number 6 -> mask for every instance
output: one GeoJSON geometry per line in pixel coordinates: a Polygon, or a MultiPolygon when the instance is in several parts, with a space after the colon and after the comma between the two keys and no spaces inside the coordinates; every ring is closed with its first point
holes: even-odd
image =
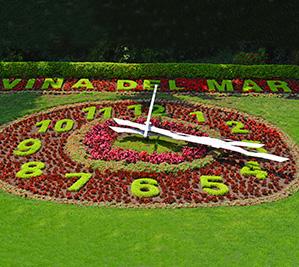
{"type": "Polygon", "coordinates": [[[160,191],[158,187],[158,183],[156,180],[149,178],[141,178],[133,181],[133,182],[131,185],[131,191],[133,195],[139,197],[139,198],[150,197],[154,197],[160,194],[160,191]]]}

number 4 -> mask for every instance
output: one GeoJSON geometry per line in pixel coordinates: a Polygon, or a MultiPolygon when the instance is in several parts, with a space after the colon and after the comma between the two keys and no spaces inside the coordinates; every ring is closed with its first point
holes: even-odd
{"type": "Polygon", "coordinates": [[[228,186],[222,183],[223,180],[221,176],[201,176],[200,179],[201,184],[203,191],[211,195],[219,196],[220,195],[224,195],[228,193],[229,191],[229,190],[228,186]],[[216,188],[218,189],[215,189],[216,188]]]}
{"type": "Polygon", "coordinates": [[[76,177],[80,178],[71,186],[66,190],[70,191],[78,191],[89,181],[92,176],[92,174],[86,173],[68,173],[64,175],[66,176],[64,177],[68,178],[72,178],[76,177]]]}

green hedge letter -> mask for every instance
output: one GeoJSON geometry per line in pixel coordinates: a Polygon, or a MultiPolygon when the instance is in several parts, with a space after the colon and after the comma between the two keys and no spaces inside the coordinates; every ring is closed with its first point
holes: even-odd
{"type": "Polygon", "coordinates": [[[176,81],[174,80],[169,80],[169,86],[170,90],[181,90],[185,88],[182,87],[177,87],[176,85],[176,81]]]}
{"type": "Polygon", "coordinates": [[[137,86],[137,82],[136,82],[132,80],[118,80],[117,83],[117,90],[128,90],[135,89],[137,86]]]}
{"type": "Polygon", "coordinates": [[[154,85],[157,84],[159,87],[160,83],[160,80],[144,80],[143,85],[144,90],[152,90],[154,89],[154,85]]]}
{"type": "Polygon", "coordinates": [[[75,84],[71,87],[76,89],[83,88],[90,89],[94,89],[94,87],[90,81],[89,79],[81,79],[75,83],[75,84]]]}
{"type": "Polygon", "coordinates": [[[41,89],[49,89],[50,85],[52,87],[50,88],[57,89],[61,89],[63,85],[64,79],[62,78],[57,78],[56,81],[54,79],[50,78],[45,78],[45,80],[44,81],[41,89]]]}
{"type": "Polygon", "coordinates": [[[292,89],[288,87],[288,83],[283,81],[277,80],[268,80],[267,83],[269,87],[272,92],[278,92],[278,89],[282,89],[285,93],[291,93],[292,91],[292,89]]]}
{"type": "Polygon", "coordinates": [[[210,91],[215,91],[216,88],[219,92],[233,92],[234,90],[233,85],[231,80],[223,80],[221,84],[220,84],[215,80],[207,80],[207,84],[210,91]]]}
{"type": "Polygon", "coordinates": [[[35,83],[36,79],[34,78],[30,79],[29,79],[26,84],[25,89],[32,89],[35,83]]]}
{"type": "Polygon", "coordinates": [[[21,79],[14,79],[14,80],[10,82],[9,79],[2,79],[4,89],[11,90],[9,89],[14,89],[21,81],[21,79]]]}
{"type": "Polygon", "coordinates": [[[243,86],[243,92],[247,92],[251,90],[253,90],[253,91],[258,93],[263,91],[263,89],[252,80],[245,80],[243,86]]]}

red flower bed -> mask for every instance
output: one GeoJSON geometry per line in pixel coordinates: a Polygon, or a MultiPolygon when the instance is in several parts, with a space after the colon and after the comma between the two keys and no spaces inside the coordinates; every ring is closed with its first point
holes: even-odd
{"type": "MultiPolygon", "coordinates": [[[[214,157],[214,162],[198,170],[189,169],[175,173],[133,171],[114,171],[110,169],[94,169],[70,158],[64,147],[70,135],[88,122],[83,108],[93,105],[100,109],[111,105],[115,117],[134,119],[134,113],[126,107],[137,102],[130,101],[121,101],[119,102],[102,102],[91,104],[87,103],[58,108],[45,113],[39,113],[15,122],[3,128],[0,132],[1,158],[0,165],[0,179],[6,184],[14,187],[16,191],[22,190],[29,195],[83,202],[124,204],[138,205],[142,204],[147,205],[156,204],[167,205],[175,203],[182,204],[199,205],[239,201],[246,204],[253,200],[258,200],[269,196],[269,200],[277,198],[276,193],[284,194],[285,190],[293,183],[297,173],[295,156],[282,134],[276,129],[263,122],[237,112],[214,107],[184,103],[178,103],[163,101],[159,103],[164,106],[169,117],[196,123],[196,117],[188,116],[190,112],[201,110],[205,115],[206,121],[202,124],[218,131],[222,137],[234,140],[254,140],[262,142],[269,153],[289,157],[288,161],[281,163],[277,163],[265,160],[250,158],[236,153],[222,151],[220,155],[214,157]],[[158,183],[161,194],[152,198],[139,198],[132,195],[130,189],[131,183],[136,179],[145,177],[155,179],[158,183]],[[228,186],[229,193],[222,196],[213,196],[205,192],[201,186],[200,179],[201,175],[221,176],[224,184],[228,186]],[[43,162],[46,166],[41,176],[28,179],[17,178],[16,174],[24,163],[38,161],[43,162]],[[22,141],[30,138],[36,138],[42,140],[42,148],[34,154],[22,157],[12,153],[22,141]],[[268,177],[264,180],[260,180],[253,176],[244,176],[240,174],[240,169],[250,160],[258,161],[262,169],[267,171],[268,177]],[[65,178],[65,173],[83,173],[92,173],[92,177],[77,193],[66,190],[76,182],[78,178],[65,178]],[[75,120],[73,131],[62,133],[54,132],[54,123],[65,118],[75,120]],[[230,127],[225,124],[230,120],[241,121],[250,132],[246,134],[232,134],[230,127]],[[36,123],[48,119],[52,121],[46,133],[38,133],[39,128],[35,126],[36,123]]],[[[175,155],[168,157],[166,152],[161,158],[132,150],[127,153],[122,149],[112,152],[111,143],[116,136],[106,127],[114,122],[108,119],[105,123],[96,125],[83,141],[89,146],[91,155],[108,161],[114,159],[118,160],[125,159],[130,163],[134,163],[138,160],[159,164],[164,163],[178,163],[182,161],[190,161],[206,152],[207,148],[201,146],[185,147],[180,158],[175,155]]],[[[192,134],[202,135],[191,128],[185,128],[179,122],[173,123],[156,120],[151,121],[154,125],[172,130],[177,130],[192,134]]],[[[148,101],[144,105],[143,114],[147,113],[148,101]]],[[[143,122],[142,118],[137,122],[143,122]]]]}
{"type": "MultiPolygon", "coordinates": [[[[119,89],[117,84],[119,79],[108,79],[106,80],[93,78],[89,79],[92,88],[84,87],[84,86],[77,88],[76,83],[81,79],[75,78],[67,78],[63,79],[62,87],[55,89],[50,85],[45,89],[42,88],[46,77],[37,77],[34,82],[30,83],[29,79],[22,79],[11,88],[5,88],[4,82],[0,80],[0,92],[31,90],[40,90],[52,92],[69,92],[92,91],[108,91],[106,92],[117,91],[128,92],[149,91],[148,85],[144,84],[146,79],[147,78],[131,80],[132,82],[136,82],[136,86],[131,89],[119,89]],[[28,87],[28,80],[30,85],[28,87]]],[[[157,78],[153,80],[160,80],[159,86],[161,91],[170,92],[191,92],[189,91],[204,93],[219,92],[218,89],[212,90],[209,87],[207,78],[182,78],[173,79],[157,78]]],[[[247,93],[284,94],[284,93],[291,94],[299,94],[299,81],[295,79],[289,79],[283,80],[287,85],[291,92],[285,92],[282,88],[272,91],[267,82],[273,80],[281,81],[281,78],[257,79],[250,79],[259,86],[261,91],[249,90],[244,90],[244,83],[246,80],[237,77],[231,80],[233,89],[232,91],[220,91],[220,93],[235,93],[240,94],[247,93]]],[[[17,78],[9,78],[10,83],[14,82],[17,78]]],[[[217,82],[220,86],[224,80],[217,80],[217,82]]],[[[54,82],[58,79],[53,78],[54,82]]],[[[124,83],[127,87],[129,84],[124,83]]]]}

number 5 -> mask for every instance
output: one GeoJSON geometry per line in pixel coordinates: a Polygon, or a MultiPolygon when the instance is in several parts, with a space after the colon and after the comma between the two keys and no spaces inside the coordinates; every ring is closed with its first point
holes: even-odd
{"type": "Polygon", "coordinates": [[[212,195],[218,196],[227,194],[229,191],[229,190],[228,186],[222,183],[223,180],[221,176],[201,176],[200,179],[201,185],[204,191],[209,194],[212,195]],[[216,188],[218,189],[215,189],[216,188]]]}

